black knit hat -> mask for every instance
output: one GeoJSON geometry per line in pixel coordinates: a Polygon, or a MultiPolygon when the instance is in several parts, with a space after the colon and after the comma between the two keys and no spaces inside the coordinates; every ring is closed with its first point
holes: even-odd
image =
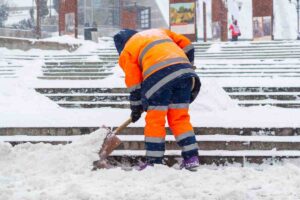
{"type": "Polygon", "coordinates": [[[119,54],[120,55],[125,46],[126,43],[135,33],[136,35],[137,31],[128,29],[124,29],[120,31],[115,35],[114,36],[114,42],[117,50],[119,54]]]}

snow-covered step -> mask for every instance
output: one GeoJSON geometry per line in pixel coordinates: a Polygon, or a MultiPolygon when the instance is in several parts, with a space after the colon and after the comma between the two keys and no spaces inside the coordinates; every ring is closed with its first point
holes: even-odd
{"type": "Polygon", "coordinates": [[[300,59],[296,59],[296,61],[292,62],[284,62],[280,61],[273,62],[275,61],[269,62],[265,62],[267,61],[261,62],[262,61],[254,62],[251,60],[253,62],[247,61],[245,62],[247,63],[240,62],[236,63],[232,62],[233,63],[227,63],[214,61],[206,62],[197,60],[197,63],[195,64],[199,65],[199,67],[203,66],[210,67],[247,67],[251,66],[251,68],[256,67],[256,68],[261,67],[292,67],[299,66],[300,68],[300,59]]]}
{"type": "MultiPolygon", "coordinates": [[[[95,97],[99,96],[108,97],[112,96],[112,94],[110,93],[89,93],[91,94],[87,93],[74,93],[70,94],[62,93],[57,93],[53,94],[46,94],[47,97],[76,97],[80,96],[81,97],[86,96],[91,97],[95,97]]],[[[114,93],[113,95],[123,97],[129,97],[129,92],[128,94],[124,93],[114,93]]]]}
{"type": "MultiPolygon", "coordinates": [[[[256,150],[265,151],[277,151],[300,151],[300,136],[247,136],[225,135],[197,135],[196,139],[200,150],[209,151],[216,151],[220,150],[229,151],[258,151],[256,150]]],[[[15,144],[28,142],[35,143],[40,142],[57,144],[58,142],[63,144],[73,142],[80,139],[80,136],[29,136],[19,135],[17,136],[0,136],[0,142],[9,142],[15,144]]],[[[131,151],[129,152],[144,150],[145,148],[144,139],[144,135],[118,135],[122,143],[117,150],[122,151],[131,151]]],[[[175,139],[173,135],[167,135],[165,139],[166,139],[166,150],[179,150],[181,149],[177,144],[175,139]]]]}
{"type": "Polygon", "coordinates": [[[19,135],[15,136],[0,136],[0,142],[45,142],[49,143],[54,142],[64,142],[68,143],[73,142],[79,139],[80,139],[81,136],[34,136],[22,135],[19,135]]]}
{"type": "MultiPolygon", "coordinates": [[[[285,143],[287,142],[294,143],[300,143],[300,136],[251,136],[229,135],[196,135],[196,140],[203,142],[217,142],[221,141],[228,142],[273,142],[285,143]]],[[[43,142],[60,141],[73,142],[80,139],[81,135],[67,136],[38,136],[18,135],[13,136],[0,136],[0,142],[39,142],[37,141],[43,142]]],[[[145,138],[144,135],[118,135],[118,136],[122,142],[134,141],[143,142],[145,138]]],[[[166,141],[171,141],[176,142],[174,135],[167,135],[165,138],[166,141]]]]}
{"type": "Polygon", "coordinates": [[[117,94],[122,93],[128,93],[127,89],[125,88],[92,88],[94,87],[86,88],[62,88],[54,88],[50,87],[48,88],[36,88],[35,90],[40,93],[45,94],[59,94],[64,93],[68,94],[81,93],[85,93],[89,94],[96,93],[107,93],[111,94],[112,93],[117,94]]]}
{"type": "MultiPolygon", "coordinates": [[[[231,135],[196,135],[196,139],[197,141],[206,142],[221,142],[219,141],[228,142],[247,142],[245,143],[252,142],[275,142],[284,143],[282,142],[300,143],[300,136],[256,136],[258,135],[251,136],[231,135]]],[[[123,142],[128,141],[133,141],[144,142],[144,135],[120,135],[118,136],[123,142]]],[[[174,136],[172,135],[167,135],[165,138],[166,141],[171,141],[175,142],[176,140],[174,136]]]]}
{"type": "Polygon", "coordinates": [[[255,87],[248,86],[246,87],[227,87],[223,87],[224,90],[229,93],[233,93],[248,92],[267,92],[265,93],[274,92],[300,92],[300,86],[298,87],[294,85],[293,85],[290,87],[255,87]]]}
{"type": "Polygon", "coordinates": [[[114,65],[104,66],[100,65],[102,66],[55,66],[57,67],[49,66],[51,67],[47,66],[43,66],[42,69],[44,71],[48,71],[52,72],[50,71],[61,70],[80,70],[84,71],[93,70],[104,70],[102,71],[108,70],[112,70],[110,69],[114,67],[114,65]]]}
{"type": "Polygon", "coordinates": [[[263,106],[273,106],[285,108],[300,108],[300,97],[299,93],[300,91],[300,87],[243,87],[224,87],[223,89],[226,91],[230,98],[234,100],[238,105],[242,107],[263,106]]]}
{"type": "Polygon", "coordinates": [[[238,105],[242,107],[252,107],[256,106],[254,107],[261,106],[271,106],[285,108],[293,109],[298,108],[299,110],[300,106],[300,103],[296,103],[292,102],[288,103],[265,103],[251,102],[247,103],[239,102],[238,105]]]}
{"type": "Polygon", "coordinates": [[[52,62],[47,61],[46,60],[45,65],[50,66],[70,66],[68,65],[74,66],[78,66],[76,65],[82,66],[82,65],[86,66],[90,66],[90,65],[94,66],[106,64],[110,64],[111,63],[100,61],[95,62],[91,61],[88,61],[84,62],[86,61],[80,62],[76,61],[70,62],[64,61],[66,62],[62,61],[58,62],[50,61],[52,62]]]}
{"type": "MultiPolygon", "coordinates": [[[[228,54],[228,55],[220,53],[221,54],[214,54],[216,55],[210,54],[195,54],[195,58],[198,59],[237,59],[258,59],[262,60],[271,59],[295,59],[300,57],[300,53],[298,54],[289,54],[291,53],[285,54],[277,54],[279,55],[273,54],[268,55],[260,54],[255,54],[257,55],[251,54],[228,54]]],[[[107,59],[111,59],[109,58],[100,58],[104,60],[107,59]]]]}
{"type": "MultiPolygon", "coordinates": [[[[199,150],[199,156],[206,156],[227,157],[300,157],[300,151],[284,150],[285,151],[267,150],[248,150],[238,151],[218,150],[211,150],[207,151],[203,150],[199,150]]],[[[113,156],[145,156],[146,152],[145,150],[137,150],[133,151],[127,150],[116,150],[110,155],[113,156]]],[[[180,156],[182,151],[178,150],[169,150],[165,152],[166,157],[167,156],[180,156]]]]}
{"type": "Polygon", "coordinates": [[[204,74],[220,74],[225,73],[223,74],[230,73],[245,73],[250,74],[257,73],[274,74],[278,74],[282,75],[290,73],[296,73],[294,74],[300,73],[300,68],[296,69],[273,69],[275,68],[271,69],[250,69],[247,68],[243,69],[225,69],[219,70],[221,69],[217,69],[211,70],[213,69],[205,69],[199,70],[201,69],[196,69],[196,73],[197,72],[204,74]]]}
{"type": "MultiPolygon", "coordinates": [[[[300,127],[284,127],[280,128],[272,127],[194,127],[195,134],[200,136],[203,135],[210,135],[247,136],[300,136],[300,127]]],[[[65,126],[67,127],[22,127],[0,128],[0,136],[12,136],[23,135],[25,134],[29,136],[66,136],[66,135],[70,136],[77,135],[88,134],[99,128],[95,127],[71,127],[65,126]]],[[[126,128],[122,131],[121,135],[144,135],[144,127],[139,127],[131,126],[126,128]]],[[[167,132],[167,135],[172,135],[169,128],[166,128],[167,132]]]]}
{"type": "Polygon", "coordinates": [[[199,53],[195,52],[195,57],[198,58],[206,57],[211,58],[213,57],[218,58],[223,58],[221,57],[227,58],[239,56],[244,59],[248,57],[250,58],[254,57],[261,58],[263,57],[270,58],[276,57],[281,58],[299,58],[299,52],[293,53],[288,52],[276,53],[277,52],[272,53],[254,52],[247,52],[243,53],[239,52],[213,52],[199,53]]]}
{"type": "Polygon", "coordinates": [[[67,76],[82,76],[86,77],[90,76],[94,77],[95,76],[104,77],[114,74],[112,73],[108,73],[104,72],[102,73],[86,72],[83,73],[83,72],[72,73],[68,72],[44,72],[43,75],[46,76],[53,76],[57,77],[62,76],[66,77],[67,76]]]}
{"type": "Polygon", "coordinates": [[[103,72],[107,71],[107,69],[97,68],[71,68],[67,69],[61,68],[57,68],[53,69],[53,68],[51,69],[43,69],[43,72],[46,73],[86,73],[86,72],[90,73],[94,73],[103,72]]]}
{"type": "MultiPolygon", "coordinates": [[[[291,101],[300,100],[300,94],[298,95],[290,95],[286,94],[282,95],[267,95],[263,94],[257,95],[252,94],[242,95],[238,94],[240,95],[228,95],[233,99],[234,99],[242,101],[249,100],[255,101],[253,100],[264,100],[271,99],[280,101],[287,100],[291,101]]],[[[293,103],[295,103],[294,101],[293,103]]]]}
{"type": "Polygon", "coordinates": [[[36,78],[40,79],[49,80],[95,80],[99,79],[99,80],[107,78],[107,76],[97,76],[93,77],[91,76],[39,76],[36,78]]]}
{"type": "Polygon", "coordinates": [[[114,108],[125,109],[129,109],[130,107],[129,101],[127,102],[112,102],[102,101],[94,102],[90,101],[86,102],[74,102],[66,101],[64,102],[57,102],[58,105],[65,108],[101,108],[114,108]]]}
{"type": "Polygon", "coordinates": [[[121,103],[126,102],[126,105],[129,101],[129,96],[125,96],[111,95],[110,96],[106,95],[103,96],[99,95],[90,96],[84,95],[80,96],[82,95],[73,96],[66,95],[62,96],[46,96],[57,103],[62,103],[64,104],[68,102],[71,103],[78,103],[82,104],[83,102],[87,104],[90,104],[91,102],[95,103],[110,102],[119,102],[121,103]]]}

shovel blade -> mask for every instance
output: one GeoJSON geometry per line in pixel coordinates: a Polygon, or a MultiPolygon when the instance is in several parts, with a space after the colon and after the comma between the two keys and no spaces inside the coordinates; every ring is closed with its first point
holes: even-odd
{"type": "Polygon", "coordinates": [[[114,149],[115,149],[121,144],[121,140],[114,134],[111,135],[104,140],[101,150],[100,149],[99,154],[100,160],[104,160],[111,154],[114,149]]]}

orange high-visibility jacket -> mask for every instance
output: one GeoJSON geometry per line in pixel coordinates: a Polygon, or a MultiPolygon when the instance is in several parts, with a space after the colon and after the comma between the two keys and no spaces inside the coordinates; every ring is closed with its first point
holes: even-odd
{"type": "Polygon", "coordinates": [[[191,63],[194,58],[192,53],[192,61],[186,54],[192,51],[194,54],[194,48],[189,39],[182,35],[177,34],[169,30],[159,29],[149,29],[151,30],[142,31],[135,34],[126,42],[125,46],[120,55],[119,64],[125,73],[125,81],[130,92],[134,91],[141,88],[141,84],[143,83],[142,92],[147,99],[161,88],[166,86],[170,82],[174,81],[179,77],[184,78],[191,77],[195,77],[195,86],[191,96],[191,102],[195,99],[200,89],[201,84],[199,78],[194,71],[191,63]]]}

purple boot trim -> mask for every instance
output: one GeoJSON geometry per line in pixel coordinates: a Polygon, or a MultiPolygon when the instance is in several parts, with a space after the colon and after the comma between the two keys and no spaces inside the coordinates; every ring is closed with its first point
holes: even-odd
{"type": "Polygon", "coordinates": [[[191,171],[195,171],[198,166],[199,168],[199,161],[198,156],[193,156],[189,158],[184,160],[183,161],[181,165],[181,168],[184,168],[191,171]]]}
{"type": "Polygon", "coordinates": [[[138,171],[141,171],[147,168],[148,167],[152,167],[155,165],[147,162],[140,162],[137,168],[138,171]]]}

